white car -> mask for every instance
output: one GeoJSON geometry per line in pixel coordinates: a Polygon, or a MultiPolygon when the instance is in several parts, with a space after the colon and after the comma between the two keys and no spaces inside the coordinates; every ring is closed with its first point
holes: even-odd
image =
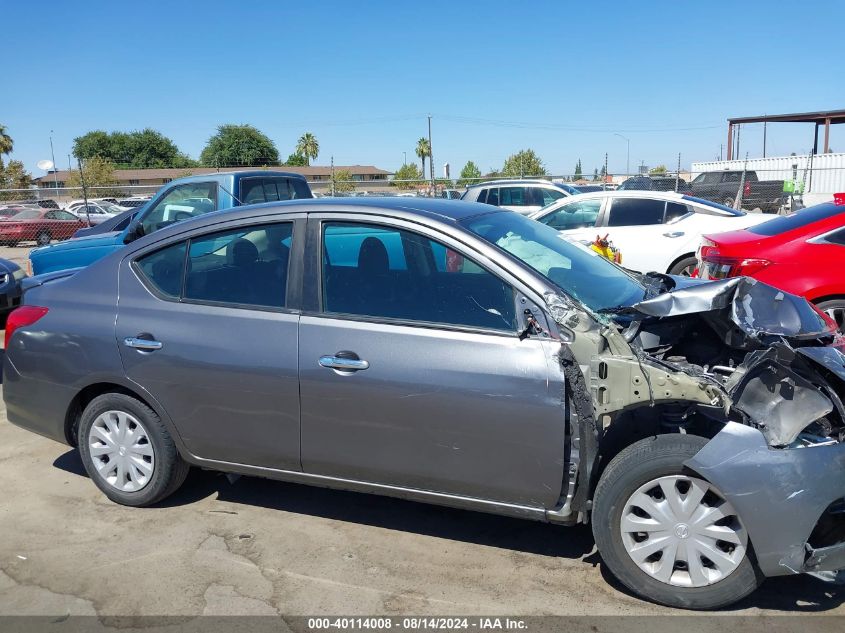
{"type": "Polygon", "coordinates": [[[66,210],[80,218],[90,222],[93,226],[99,224],[128,209],[126,208],[103,201],[89,201],[87,205],[87,212],[85,203],[75,204],[72,203],[65,207],[66,210]]]}
{"type": "Polygon", "coordinates": [[[606,237],[621,253],[623,267],[642,273],[654,271],[671,274],[689,276],[696,267],[696,252],[704,234],[740,230],[771,219],[771,215],[739,211],[717,203],[674,192],[640,191],[605,191],[577,195],[565,198],[545,207],[530,217],[559,230],[564,237],[583,242],[593,242],[597,236],[606,237]]]}

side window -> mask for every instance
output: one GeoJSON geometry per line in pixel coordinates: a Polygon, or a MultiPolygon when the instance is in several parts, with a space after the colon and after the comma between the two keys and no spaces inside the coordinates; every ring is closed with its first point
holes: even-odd
{"type": "Polygon", "coordinates": [[[136,268],[147,281],[152,286],[161,294],[173,298],[179,298],[184,271],[185,263],[186,242],[179,243],[154,252],[144,256],[136,261],[136,268]]]}
{"type": "Polygon", "coordinates": [[[288,200],[293,199],[298,197],[288,178],[249,178],[241,180],[240,191],[240,199],[243,204],[250,204],[288,200]]]}
{"type": "Polygon", "coordinates": [[[513,332],[516,328],[516,314],[513,289],[477,264],[445,246],[416,233],[384,226],[335,222],[323,223],[322,306],[326,312],[475,327],[513,332]]]}
{"type": "Polygon", "coordinates": [[[476,199],[477,202],[482,203],[486,203],[487,194],[488,190],[486,189],[481,189],[476,199]]]}
{"type": "Polygon", "coordinates": [[[188,183],[175,186],[164,195],[149,211],[141,221],[146,235],[175,222],[217,210],[217,185],[213,181],[205,183],[188,183]]]}
{"type": "Polygon", "coordinates": [[[829,234],[823,239],[828,243],[845,246],[845,229],[841,229],[837,231],[829,234]]]}
{"type": "Polygon", "coordinates": [[[499,188],[489,188],[487,196],[486,203],[495,206],[499,206],[500,204],[499,188]]]}
{"type": "Polygon", "coordinates": [[[501,187],[499,190],[499,205],[504,206],[526,206],[530,204],[527,198],[528,191],[526,187],[501,187]]]}
{"type": "Polygon", "coordinates": [[[66,211],[58,210],[51,213],[54,213],[54,219],[56,219],[68,221],[68,220],[73,221],[77,221],[78,217],[71,213],[66,211]]]}
{"type": "Polygon", "coordinates": [[[144,256],[135,262],[136,269],[146,281],[160,293],[168,298],[230,304],[238,306],[284,307],[292,233],[292,222],[245,227],[203,235],[159,250],[144,256]],[[186,250],[188,266],[186,275],[186,250]]]}
{"type": "Polygon", "coordinates": [[[683,204],[672,202],[667,202],[666,206],[665,223],[670,223],[679,219],[692,212],[690,208],[683,204]]]}
{"type": "Polygon", "coordinates": [[[607,226],[630,226],[659,224],[663,222],[665,202],[659,200],[636,198],[617,198],[612,201],[607,226]]]}
{"type": "Polygon", "coordinates": [[[732,183],[736,183],[740,182],[741,176],[741,172],[728,172],[723,175],[723,182],[732,183]]]}
{"type": "Polygon", "coordinates": [[[533,204],[541,206],[545,206],[565,196],[565,195],[562,191],[554,189],[538,188],[532,188],[533,197],[534,199],[533,204]]]}
{"type": "Polygon", "coordinates": [[[595,225],[602,202],[599,198],[595,200],[585,200],[565,205],[556,211],[540,219],[540,222],[558,230],[574,229],[591,227],[595,225]]]}
{"type": "Polygon", "coordinates": [[[242,305],[284,308],[286,292],[289,260],[292,235],[292,222],[280,223],[245,227],[211,234],[191,239],[188,256],[189,264],[183,295],[183,299],[242,305]]]}
{"type": "Polygon", "coordinates": [[[44,214],[43,218],[45,219],[54,220],[58,219],[57,214],[57,212],[53,211],[49,211],[44,214]]]}

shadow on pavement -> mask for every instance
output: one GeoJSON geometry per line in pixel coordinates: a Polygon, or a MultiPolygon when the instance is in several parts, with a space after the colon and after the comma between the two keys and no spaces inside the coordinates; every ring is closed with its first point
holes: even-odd
{"type": "MultiPolygon", "coordinates": [[[[545,556],[583,560],[587,564],[598,566],[605,581],[615,589],[632,597],[637,597],[611,575],[594,549],[592,534],[588,526],[566,527],[469,511],[460,510],[366,494],[327,489],[244,476],[231,483],[225,474],[193,468],[181,490],[156,507],[175,507],[190,504],[215,495],[218,501],[245,505],[330,519],[545,556]]],[[[770,578],[755,593],[724,611],[729,612],[753,608],[795,613],[816,613],[834,609],[845,603],[845,586],[826,583],[806,575],[770,578]]],[[[77,450],[69,450],[54,461],[54,466],[72,474],[87,477],[77,450]]]]}

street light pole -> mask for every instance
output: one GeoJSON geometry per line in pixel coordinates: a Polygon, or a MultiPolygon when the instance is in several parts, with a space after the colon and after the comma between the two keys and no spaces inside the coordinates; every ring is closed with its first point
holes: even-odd
{"type": "Polygon", "coordinates": [[[618,133],[614,133],[614,135],[619,137],[626,141],[626,177],[630,175],[630,140],[626,137],[618,133]]]}
{"type": "Polygon", "coordinates": [[[53,147],[52,136],[53,131],[51,129],[50,134],[51,158],[53,165],[54,185],[57,198],[58,196],[58,190],[57,171],[57,167],[55,163],[55,160],[53,147]]]}
{"type": "Polygon", "coordinates": [[[428,115],[428,130],[429,152],[430,178],[432,195],[433,195],[435,187],[434,162],[433,157],[433,150],[431,136],[431,115],[428,115]]]}

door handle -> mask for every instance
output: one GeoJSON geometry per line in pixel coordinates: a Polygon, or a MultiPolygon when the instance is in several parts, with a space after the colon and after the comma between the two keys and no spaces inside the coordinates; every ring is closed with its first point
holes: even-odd
{"type": "Polygon", "coordinates": [[[675,231],[673,232],[669,232],[663,233],[663,236],[670,238],[675,238],[683,236],[685,233],[682,231],[675,231]]]}
{"type": "Polygon", "coordinates": [[[350,358],[338,356],[325,355],[320,357],[318,362],[321,367],[342,371],[352,372],[369,369],[369,365],[368,361],[355,358],[350,358]]]}
{"type": "Polygon", "coordinates": [[[126,337],[123,342],[125,346],[144,351],[152,351],[161,349],[163,347],[163,343],[155,340],[133,337],[126,337]]]}

